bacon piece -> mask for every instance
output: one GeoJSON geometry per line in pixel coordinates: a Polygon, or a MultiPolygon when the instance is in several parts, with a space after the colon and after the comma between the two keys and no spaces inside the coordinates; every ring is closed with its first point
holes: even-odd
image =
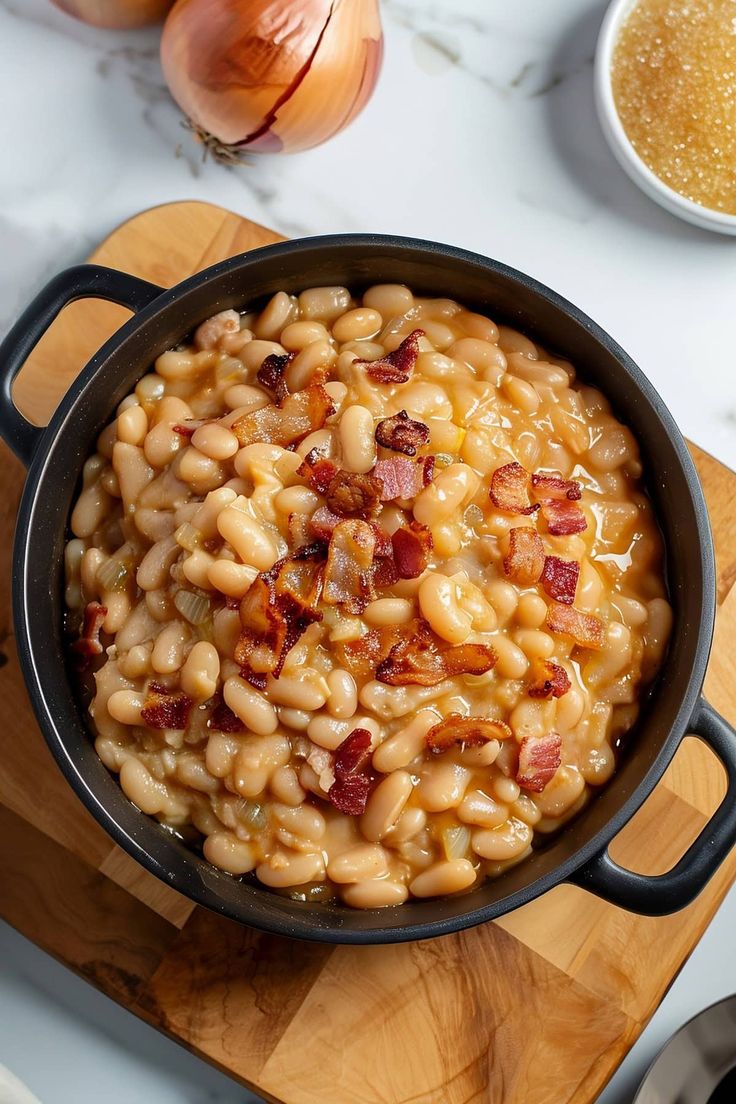
{"type": "Polygon", "coordinates": [[[310,450],[297,470],[297,474],[306,480],[310,488],[317,493],[325,495],[332,480],[338,472],[337,465],[331,460],[322,456],[317,448],[310,450]]]}
{"type": "Polygon", "coordinates": [[[399,577],[406,579],[418,578],[427,567],[430,552],[432,548],[432,538],[430,530],[425,526],[415,521],[411,521],[408,527],[401,527],[393,533],[391,538],[395,563],[399,577]]]}
{"type": "Polygon", "coordinates": [[[381,501],[388,501],[399,498],[412,499],[427,485],[431,482],[434,466],[434,457],[424,457],[417,461],[397,457],[376,462],[372,475],[382,484],[381,501]]]}
{"type": "Polygon", "coordinates": [[[541,512],[547,524],[548,531],[553,535],[568,535],[584,531],[587,527],[587,520],[580,506],[575,502],[564,500],[552,500],[541,505],[541,512]]]}
{"type": "Polygon", "coordinates": [[[152,692],[153,683],[150,687],[141,712],[141,718],[144,724],[153,729],[168,729],[181,730],[186,729],[191,709],[194,703],[190,697],[181,691],[166,693],[152,692]]]}
{"type": "Polygon", "coordinates": [[[531,792],[541,793],[554,776],[561,765],[561,737],[556,733],[550,733],[541,737],[531,736],[522,739],[519,751],[519,761],[516,780],[520,787],[531,792]]]}
{"type": "Polygon", "coordinates": [[[372,678],[377,667],[388,655],[391,649],[403,635],[407,626],[388,626],[370,630],[357,639],[350,641],[335,641],[332,646],[342,665],[358,678],[363,679],[372,678]]]}
{"type": "Polygon", "coordinates": [[[335,514],[325,506],[320,506],[315,512],[309,520],[309,528],[316,539],[328,542],[335,528],[343,519],[339,516],[335,514]]]}
{"type": "Polygon", "coordinates": [[[373,565],[373,584],[375,588],[384,588],[393,586],[398,582],[400,578],[393,555],[383,556],[375,555],[373,565]]]}
{"type": "Polygon", "coordinates": [[[375,540],[374,557],[392,557],[393,553],[392,539],[389,535],[380,525],[375,522],[369,522],[375,536],[375,540]]]}
{"type": "Polygon", "coordinates": [[[572,638],[578,646],[589,649],[598,650],[603,646],[605,639],[604,626],[602,621],[597,615],[581,612],[572,606],[553,601],[548,608],[546,619],[546,626],[551,632],[572,638]]]}
{"type": "Polygon", "coordinates": [[[434,686],[446,678],[461,674],[483,674],[494,667],[498,657],[493,648],[479,644],[463,644],[449,647],[434,634],[426,621],[417,620],[400,627],[403,631],[397,642],[392,645],[386,657],[378,663],[375,674],[377,680],[392,686],[417,685],[434,686]]]}
{"type": "Polygon", "coordinates": [[[394,351],[382,358],[374,361],[359,360],[352,362],[357,365],[365,365],[367,374],[377,381],[383,383],[404,383],[408,381],[414,369],[419,350],[418,345],[420,337],[424,336],[424,330],[416,329],[409,334],[394,351]]]}
{"type": "Polygon", "coordinates": [[[333,768],[336,779],[328,791],[328,799],[340,811],[348,815],[359,815],[364,811],[373,781],[369,769],[371,757],[371,733],[363,728],[355,728],[336,749],[333,768]]]}
{"type": "Polygon", "coordinates": [[[465,674],[483,674],[492,669],[499,658],[493,646],[476,643],[466,643],[453,646],[442,652],[442,657],[446,671],[446,677],[465,674]]]}
{"type": "Polygon", "coordinates": [[[394,557],[392,539],[378,523],[370,522],[376,541],[374,549],[373,572],[373,583],[375,588],[394,586],[400,577],[394,557]]]}
{"type": "Polygon", "coordinates": [[[366,728],[355,728],[338,746],[335,752],[334,771],[337,779],[341,779],[353,774],[365,773],[370,765],[372,736],[366,728]]]}
{"type": "Polygon", "coordinates": [[[569,605],[573,604],[580,571],[580,564],[576,561],[564,560],[555,556],[546,556],[540,579],[541,586],[549,596],[559,602],[569,605]]]}
{"type": "Polygon", "coordinates": [[[402,453],[411,457],[415,456],[418,448],[426,444],[430,435],[429,427],[422,422],[411,419],[406,410],[402,409],[395,415],[379,422],[375,431],[375,438],[378,444],[385,448],[402,453]]]}
{"type": "Polygon", "coordinates": [[[352,775],[342,779],[336,779],[329,789],[328,794],[328,801],[340,812],[349,816],[357,816],[362,814],[365,810],[372,785],[372,781],[367,775],[352,775]]]}
{"type": "Polygon", "coordinates": [[[362,474],[339,469],[331,481],[326,493],[326,506],[334,513],[344,517],[358,517],[366,519],[374,515],[379,508],[382,491],[382,484],[379,479],[370,474],[362,474]]]}
{"type": "Polygon", "coordinates": [[[259,442],[274,443],[286,448],[297,444],[311,433],[321,428],[327,419],[334,411],[332,401],[322,385],[321,378],[313,377],[306,389],[287,396],[281,405],[271,404],[243,415],[235,421],[231,428],[241,446],[259,442]]]}
{"type": "Polygon", "coordinates": [[[351,613],[360,613],[375,596],[372,574],[373,557],[377,538],[371,526],[363,520],[341,520],[335,527],[329,543],[327,564],[324,579],[323,600],[330,605],[339,605],[351,613]]]}
{"type": "Polygon", "coordinates": [[[481,746],[491,740],[505,740],[512,736],[512,731],[504,722],[473,716],[465,717],[458,713],[450,713],[428,731],[426,737],[427,746],[432,753],[439,754],[456,745],[467,747],[481,746]]]}
{"type": "MultiPolygon", "coordinates": [[[[256,673],[248,665],[241,667],[240,674],[243,679],[251,684],[255,688],[262,692],[266,690],[268,680],[268,676],[264,673],[256,673]]],[[[275,673],[273,677],[279,677],[275,673]]]]}
{"type": "Polygon", "coordinates": [[[263,388],[267,390],[273,397],[276,403],[281,406],[289,394],[288,388],[284,377],[287,367],[296,354],[292,352],[285,354],[271,354],[265,357],[257,373],[256,378],[263,388]]]}
{"type": "Polygon", "coordinates": [[[492,502],[499,509],[505,512],[517,515],[530,515],[540,507],[530,504],[529,493],[529,474],[520,463],[514,461],[496,469],[492,474],[489,494],[492,502]]]}
{"type": "Polygon", "coordinates": [[[541,539],[536,531],[529,527],[519,527],[509,530],[509,545],[508,554],[504,557],[503,564],[506,575],[515,582],[523,586],[532,585],[538,581],[543,571],[545,556],[541,539]]]}
{"type": "Polygon", "coordinates": [[[278,679],[288,653],[311,623],[321,620],[322,615],[317,608],[322,591],[324,547],[317,544],[299,549],[296,553],[279,561],[267,572],[259,573],[240,603],[241,634],[235,649],[235,660],[246,672],[246,677],[253,683],[252,675],[271,674],[278,679]]]}
{"type": "Polygon", "coordinates": [[[563,667],[548,660],[542,659],[536,659],[532,666],[531,680],[528,689],[528,696],[535,698],[560,698],[571,689],[571,682],[567,672],[563,667]]]}
{"type": "Polygon", "coordinates": [[[240,719],[226,704],[222,699],[218,699],[207,721],[207,728],[229,734],[240,732],[244,729],[244,725],[240,719]]]}
{"type": "Polygon", "coordinates": [[[99,637],[103,624],[108,612],[107,608],[94,600],[86,604],[79,638],[71,644],[71,650],[77,654],[84,664],[93,657],[102,654],[104,649],[99,637]]]}
{"type": "Polygon", "coordinates": [[[582,493],[581,486],[577,481],[565,479],[559,475],[535,471],[532,475],[532,487],[537,498],[541,502],[546,502],[558,500],[576,501],[581,499],[582,493]]]}

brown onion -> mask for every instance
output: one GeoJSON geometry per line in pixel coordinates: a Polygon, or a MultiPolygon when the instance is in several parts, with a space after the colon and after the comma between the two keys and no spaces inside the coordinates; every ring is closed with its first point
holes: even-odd
{"type": "Polygon", "coordinates": [[[313,147],[340,131],[360,112],[372,93],[380,68],[384,46],[377,0],[207,0],[178,0],[165,23],[161,51],[162,65],[171,93],[187,116],[197,137],[222,159],[235,159],[242,151],[292,152],[313,147]]]}
{"type": "Polygon", "coordinates": [[[163,21],[174,0],[51,0],[55,5],[63,11],[88,24],[111,29],[127,29],[139,27],[163,21]]]}

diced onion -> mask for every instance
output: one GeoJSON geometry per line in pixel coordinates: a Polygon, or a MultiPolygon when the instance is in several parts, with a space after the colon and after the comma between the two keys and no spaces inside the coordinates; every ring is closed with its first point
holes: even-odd
{"type": "Polygon", "coordinates": [[[471,836],[470,829],[463,825],[444,829],[442,833],[442,842],[447,860],[452,860],[467,857],[470,848],[471,836]]]}
{"type": "Polygon", "coordinates": [[[178,590],[174,597],[174,604],[181,615],[190,623],[194,625],[200,625],[210,616],[210,602],[208,598],[186,590],[178,590]]]}
{"type": "Polygon", "coordinates": [[[175,539],[180,546],[187,551],[192,552],[196,549],[201,542],[203,535],[201,531],[188,522],[184,522],[176,531],[174,535],[175,539]]]}
{"type": "Polygon", "coordinates": [[[129,567],[117,557],[112,557],[99,567],[96,573],[96,582],[102,592],[110,592],[122,590],[126,583],[129,573],[129,567]]]}
{"type": "Polygon", "coordinates": [[[259,831],[266,827],[267,823],[267,816],[263,806],[256,802],[249,799],[243,799],[237,804],[235,814],[237,819],[248,829],[254,831],[259,831]]]}

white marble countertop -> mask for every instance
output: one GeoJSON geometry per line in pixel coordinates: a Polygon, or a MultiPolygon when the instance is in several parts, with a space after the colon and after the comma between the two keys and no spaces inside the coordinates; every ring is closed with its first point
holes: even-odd
{"type": "MultiPolygon", "coordinates": [[[[293,157],[264,158],[234,169],[202,161],[162,83],[155,31],[124,34],[91,30],[57,12],[47,0],[0,0],[0,41],[5,46],[0,74],[0,258],[0,333],[49,275],[84,256],[117,224],[143,208],[171,200],[198,198],[221,204],[290,235],[359,230],[411,234],[466,246],[532,273],[580,305],[616,337],[655,382],[688,437],[736,468],[736,384],[731,343],[736,242],[680,223],[647,200],[615,165],[598,128],[592,101],[592,55],[604,5],[590,0],[529,0],[512,6],[504,0],[383,0],[386,60],[375,98],[352,128],[317,150],[293,157]]],[[[134,1020],[6,929],[0,935],[0,1059],[29,1083],[45,1104],[90,1099],[89,1083],[112,1104],[141,1099],[177,1102],[244,1100],[242,1090],[134,1020]]],[[[730,951],[736,900],[733,894],[604,1097],[606,1104],[625,1104],[643,1067],[667,1034],[707,1002],[736,989],[736,963],[730,951]]]]}

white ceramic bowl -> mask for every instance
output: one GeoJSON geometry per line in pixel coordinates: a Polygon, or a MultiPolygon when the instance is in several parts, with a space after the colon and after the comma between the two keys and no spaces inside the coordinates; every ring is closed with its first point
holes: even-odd
{"type": "Polygon", "coordinates": [[[606,12],[598,38],[595,60],[595,96],[598,115],[604,134],[615,157],[632,180],[651,198],[671,213],[701,228],[736,236],[736,215],[723,213],[707,208],[680,195],[656,176],[635,151],[623,127],[615,105],[611,77],[611,63],[613,51],[622,23],[639,0],[613,0],[606,12]]]}

